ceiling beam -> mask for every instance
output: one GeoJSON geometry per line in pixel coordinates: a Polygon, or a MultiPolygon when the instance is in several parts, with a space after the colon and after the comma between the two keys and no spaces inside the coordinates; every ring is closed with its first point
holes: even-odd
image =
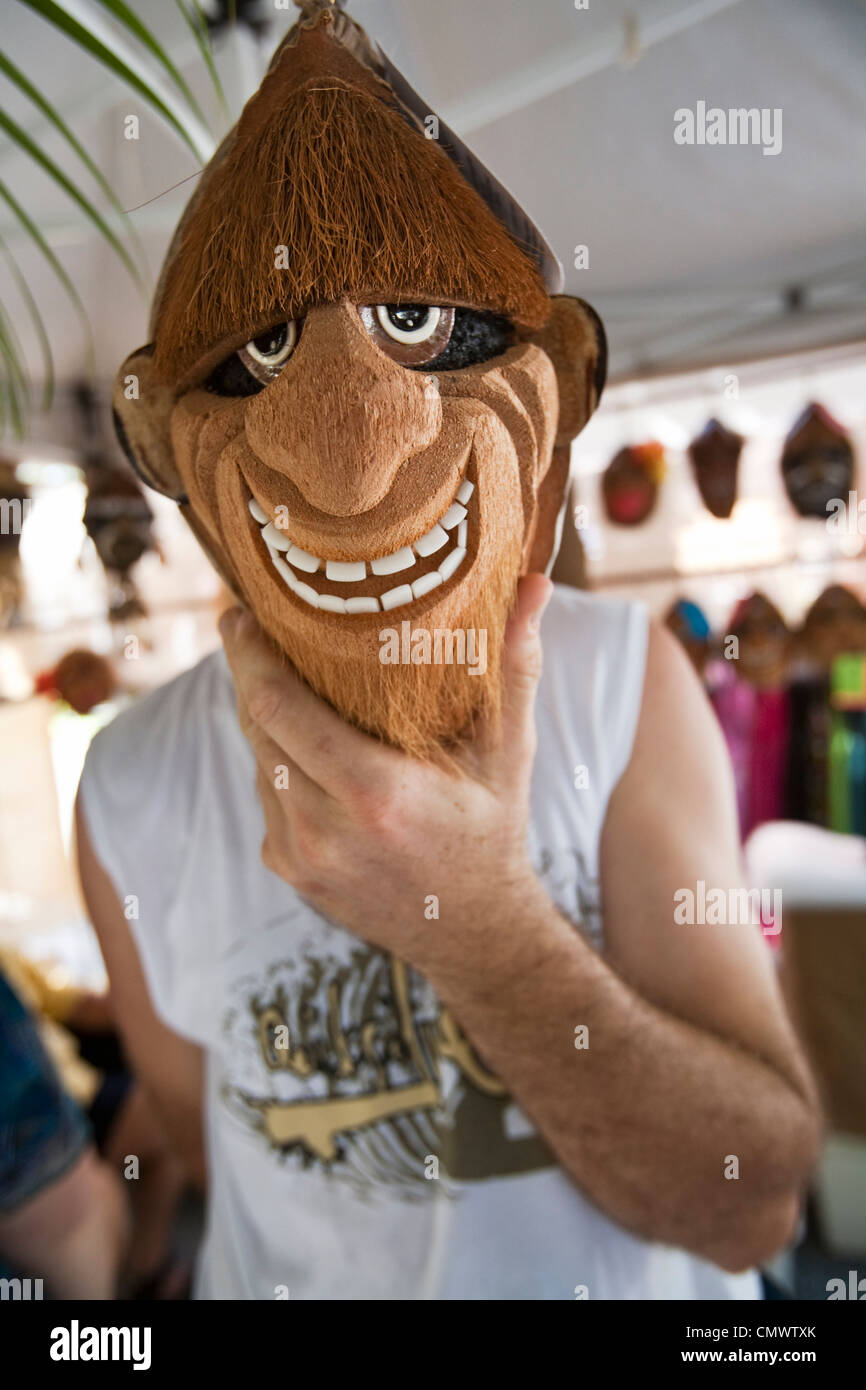
{"type": "MultiPolygon", "coordinates": [[[[584,42],[564,50],[560,49],[493,82],[476,88],[464,99],[446,106],[439,114],[461,136],[522,110],[597,73],[620,64],[624,61],[625,32],[623,27],[615,26],[593,43],[584,42]]],[[[639,37],[641,53],[739,4],[743,0],[693,0],[672,11],[669,0],[644,0],[639,13],[639,37]]]]}

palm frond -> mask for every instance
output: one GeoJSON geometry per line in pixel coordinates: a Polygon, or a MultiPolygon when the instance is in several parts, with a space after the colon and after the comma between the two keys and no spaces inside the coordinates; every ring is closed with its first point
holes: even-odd
{"type": "Polygon", "coordinates": [[[129,88],[137,93],[167,121],[201,163],[206,163],[214,149],[214,140],[195,112],[190,110],[188,103],[181,103],[165,87],[156,71],[152,70],[119,33],[108,29],[90,7],[76,0],[18,0],[78,43],[83,49],[105,66],[129,88]]]}
{"type": "Polygon", "coordinates": [[[6,261],[33,324],[38,339],[44,367],[43,390],[41,405],[43,410],[48,410],[53,396],[55,371],[50,339],[42,317],[29,285],[15,258],[1,237],[0,240],[0,253],[6,261]]]}
{"type": "Polygon", "coordinates": [[[50,175],[53,179],[78,205],[120,258],[138,285],[143,286],[142,277],[127,249],[100,213],[68,177],[65,173],[8,114],[0,107],[0,130],[5,130],[12,140],[50,175]]]}
{"type": "Polygon", "coordinates": [[[88,374],[93,374],[95,357],[92,330],[85,308],[71,278],[37,226],[6,185],[0,179],[0,199],[4,200],[48,262],[65,291],[81,323],[86,342],[86,366],[88,374]]]}
{"type": "MultiPolygon", "coordinates": [[[[153,28],[123,0],[18,0],[107,69],[126,91],[142,99],[186,145],[200,166],[208,163],[216,142],[191,87],[153,28]]],[[[146,270],[142,244],[114,188],[68,123],[37,86],[5,53],[0,52],[0,72],[35,106],[71,150],[98,187],[108,206],[102,211],[80,187],[73,171],[48,153],[36,136],[0,107],[0,128],[75,204],[141,287],[146,270]]],[[[30,398],[27,367],[9,315],[0,305],[0,431],[7,423],[20,432],[30,398]]],[[[93,375],[95,357],[93,335],[83,302],[72,280],[42,230],[12,189],[0,180],[0,202],[5,203],[60,282],[83,328],[87,373],[93,375]]],[[[43,407],[51,404],[55,373],[50,337],[30,286],[7,245],[0,238],[0,250],[35,329],[43,365],[43,407]]],[[[227,116],[226,100],[213,59],[209,33],[198,0],[175,0],[192,34],[221,110],[227,116]]]]}
{"type": "Polygon", "coordinates": [[[24,432],[24,420],[28,411],[29,399],[29,385],[23,365],[24,359],[20,344],[12,326],[4,311],[0,307],[0,356],[7,366],[6,376],[7,396],[10,420],[14,434],[20,438],[24,432]]]}
{"type": "Polygon", "coordinates": [[[42,113],[66,141],[86,168],[119,218],[123,221],[124,228],[134,246],[140,261],[144,263],[144,253],[136,231],[125,212],[120,199],[98,166],[58,112],[28,78],[4,53],[0,50],[0,70],[42,113]]]}
{"type": "Polygon", "coordinates": [[[123,0],[97,0],[122,26],[126,27],[145,48],[156,58],[183,96],[190,108],[205,126],[206,119],[188,84],[155,36],[123,0]]]}
{"type": "Polygon", "coordinates": [[[193,9],[189,11],[182,0],[175,0],[178,9],[189,26],[211,79],[212,84],[224,116],[228,119],[228,107],[224,90],[215,66],[210,36],[201,6],[198,0],[193,0],[193,9]]]}

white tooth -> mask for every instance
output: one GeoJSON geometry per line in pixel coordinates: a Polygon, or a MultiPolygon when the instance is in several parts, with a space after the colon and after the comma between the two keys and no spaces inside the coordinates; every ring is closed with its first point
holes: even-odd
{"type": "Polygon", "coordinates": [[[318,607],[319,596],[315,590],[310,586],[300,581],[296,581],[295,591],[298,596],[314,608],[318,607]]]}
{"type": "Polygon", "coordinates": [[[300,582],[290,568],[280,556],[272,552],[272,557],[275,568],[291,590],[297,592],[298,586],[300,582]]]}
{"type": "Polygon", "coordinates": [[[457,526],[467,515],[466,508],[455,501],[449,508],[445,514],[440,520],[439,525],[445,529],[450,530],[457,526]]]}
{"type": "Polygon", "coordinates": [[[413,583],[411,587],[414,598],[419,599],[443,582],[443,577],[438,570],[434,570],[424,575],[413,583]]]}
{"type": "Polygon", "coordinates": [[[345,614],[347,612],[345,600],[335,595],[327,594],[320,594],[318,597],[318,608],[321,610],[345,614]]]}
{"type": "Polygon", "coordinates": [[[289,550],[292,544],[288,537],[271,523],[269,523],[262,528],[262,535],[267,544],[278,551],[285,552],[289,550]]]}
{"type": "Polygon", "coordinates": [[[456,499],[458,503],[468,503],[474,491],[474,485],[469,481],[464,479],[457,490],[456,495],[456,499]]]}
{"type": "Polygon", "coordinates": [[[351,582],[363,579],[366,575],[366,567],[364,562],[341,562],[329,560],[326,563],[326,577],[339,582],[351,582]]]}
{"type": "Polygon", "coordinates": [[[413,544],[413,548],[419,556],[426,557],[434,553],[447,543],[448,535],[437,522],[432,529],[413,544]]]}
{"type": "Polygon", "coordinates": [[[347,613],[352,614],[375,612],[380,611],[378,600],[374,597],[353,597],[345,601],[347,613]]]}
{"type": "Polygon", "coordinates": [[[465,549],[466,548],[468,528],[468,524],[466,519],[459,524],[457,535],[457,541],[458,547],[465,549]]]}
{"type": "Polygon", "coordinates": [[[449,552],[439,567],[439,572],[444,581],[450,578],[462,562],[466,555],[466,550],[462,548],[458,547],[449,552]]]}
{"type": "Polygon", "coordinates": [[[373,575],[389,575],[410,568],[415,562],[415,556],[411,548],[407,546],[390,555],[387,555],[371,561],[370,566],[373,575]]]}
{"type": "Polygon", "coordinates": [[[387,611],[412,601],[413,595],[411,587],[407,584],[395,588],[381,595],[380,601],[383,610],[387,611]]]}
{"type": "Polygon", "coordinates": [[[250,498],[248,505],[250,512],[254,518],[260,525],[264,526],[269,520],[268,516],[254,498],[250,498]]]}
{"type": "Polygon", "coordinates": [[[287,553],[287,560],[298,569],[308,573],[314,573],[320,568],[321,560],[317,557],[311,555],[292,544],[287,553]]]}

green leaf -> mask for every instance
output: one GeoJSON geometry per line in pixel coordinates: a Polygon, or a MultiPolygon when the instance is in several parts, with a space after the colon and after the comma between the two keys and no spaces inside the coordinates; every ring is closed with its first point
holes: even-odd
{"type": "Polygon", "coordinates": [[[223,88],[215,66],[209,32],[198,0],[194,0],[194,12],[188,11],[182,0],[175,0],[176,5],[186,21],[195,39],[202,57],[208,69],[212,83],[224,115],[228,118],[228,106],[223,88]]]}
{"type": "Polygon", "coordinates": [[[89,375],[93,375],[95,354],[91,327],[83,304],[73,282],[40,230],[15,198],[10,189],[0,179],[0,197],[5,201],[48,262],[67,294],[78,316],[85,334],[86,369],[89,375]]]}
{"type": "Polygon", "coordinates": [[[112,187],[80,142],[56,110],[26,76],[4,53],[0,50],[0,69],[39,109],[59,132],[75,152],[99,186],[114,209],[123,218],[131,240],[135,245],[141,260],[144,265],[144,251],[132,223],[127,217],[122,204],[112,187]]]}
{"type": "Polygon", "coordinates": [[[6,361],[8,368],[6,382],[10,416],[13,431],[19,439],[24,434],[24,420],[28,404],[28,385],[21,364],[20,344],[16,343],[13,331],[1,308],[0,311],[0,356],[6,361]],[[19,399],[19,391],[23,400],[19,399]]]}
{"type": "Polygon", "coordinates": [[[80,21],[65,10],[54,0],[19,0],[37,13],[55,28],[66,34],[106,67],[128,87],[139,93],[148,104],[155,108],[180,136],[199,162],[206,163],[214,149],[214,143],[209,133],[191,112],[186,112],[157,91],[153,83],[153,75],[131,50],[127,50],[127,58],[121,56],[122,44],[118,36],[113,49],[80,21]]]}
{"type": "Polygon", "coordinates": [[[0,108],[0,129],[5,129],[14,141],[52,177],[79,206],[117,253],[139,287],[143,287],[142,277],[127,249],[99,212],[53,160],[40,149],[29,135],[0,108]]]}
{"type": "Polygon", "coordinates": [[[54,364],[49,335],[27,280],[5,242],[0,237],[0,250],[8,265],[32,320],[39,343],[44,365],[44,381],[41,405],[43,410],[48,410],[53,398],[55,377],[54,364]]]}
{"type": "Polygon", "coordinates": [[[182,75],[153,34],[134,12],[121,0],[96,0],[100,5],[115,17],[119,23],[126,27],[158,60],[175,83],[189,105],[204,125],[208,123],[191,90],[182,75]]]}

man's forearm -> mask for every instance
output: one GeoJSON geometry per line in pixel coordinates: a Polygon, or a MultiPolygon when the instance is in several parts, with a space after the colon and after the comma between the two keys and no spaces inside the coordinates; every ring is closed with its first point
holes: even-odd
{"type": "Polygon", "coordinates": [[[795,1067],[787,1076],[774,1064],[665,1013],[638,996],[557,912],[541,890],[516,894],[510,909],[493,913],[489,923],[453,933],[447,946],[434,940],[419,963],[484,1058],[532,1118],[564,1168],[609,1215],[645,1237],[688,1248],[729,1268],[741,1268],[766,1257],[789,1237],[797,1207],[797,1194],[814,1157],[816,1128],[811,1098],[795,1067]],[[459,937],[459,954],[449,947],[459,937]]]}

